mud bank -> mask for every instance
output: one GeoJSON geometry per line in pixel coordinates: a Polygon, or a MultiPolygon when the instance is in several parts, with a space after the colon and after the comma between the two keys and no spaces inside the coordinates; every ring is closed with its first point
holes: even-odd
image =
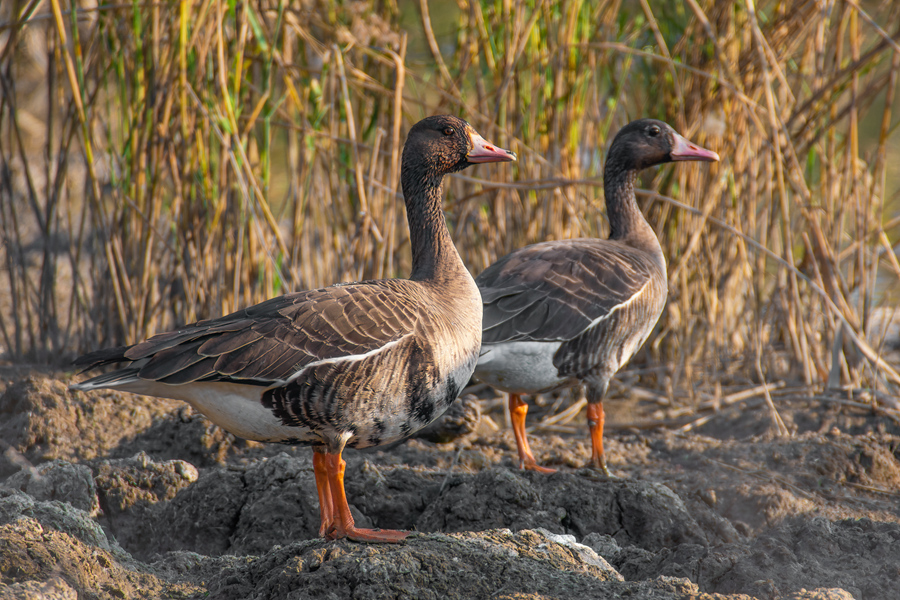
{"type": "Polygon", "coordinates": [[[512,460],[514,444],[508,431],[477,433],[449,445],[416,440],[386,451],[347,453],[347,492],[358,523],[367,526],[411,529],[418,532],[401,545],[371,545],[317,540],[318,508],[309,450],[235,440],[180,403],[113,393],[87,395],[68,392],[61,377],[21,374],[7,379],[0,403],[0,436],[5,450],[0,458],[0,598],[660,598],[894,599],[900,575],[900,438],[893,422],[876,414],[807,404],[782,411],[797,433],[789,439],[774,438],[764,426],[766,415],[725,414],[709,429],[681,435],[665,431],[615,433],[609,436],[610,464],[620,479],[608,480],[578,466],[588,454],[582,438],[534,435],[534,449],[540,460],[561,469],[551,477],[517,470],[512,460]]]}

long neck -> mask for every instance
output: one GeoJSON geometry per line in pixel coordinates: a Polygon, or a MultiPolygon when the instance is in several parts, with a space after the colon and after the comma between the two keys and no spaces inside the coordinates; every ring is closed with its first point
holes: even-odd
{"type": "Polygon", "coordinates": [[[402,175],[402,184],[410,233],[413,268],[410,279],[419,281],[439,279],[452,274],[460,269],[465,270],[448,231],[441,206],[443,191],[442,177],[416,175],[412,169],[405,169],[402,175]]]}
{"type": "Polygon", "coordinates": [[[638,170],[626,164],[615,156],[610,156],[605,167],[604,185],[607,213],[610,226],[610,239],[624,241],[630,245],[647,251],[660,261],[664,267],[665,262],[657,236],[647,221],[637,205],[634,188],[638,170]]]}
{"type": "Polygon", "coordinates": [[[652,235],[652,230],[637,205],[634,188],[638,170],[626,165],[614,155],[607,160],[604,176],[604,189],[608,219],[610,226],[610,239],[621,239],[634,236],[648,229],[652,235]]]}

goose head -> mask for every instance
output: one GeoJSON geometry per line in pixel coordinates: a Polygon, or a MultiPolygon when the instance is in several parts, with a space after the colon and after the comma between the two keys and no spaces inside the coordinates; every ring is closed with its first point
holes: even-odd
{"type": "Polygon", "coordinates": [[[665,122],[652,119],[641,119],[629,123],[618,132],[610,148],[609,157],[625,167],[637,170],[674,161],[718,161],[719,157],[717,153],[700,147],[684,138],[665,122]]]}
{"type": "Polygon", "coordinates": [[[516,161],[516,154],[490,143],[479,134],[463,119],[449,115],[439,115],[425,118],[410,129],[403,153],[403,162],[412,166],[427,176],[439,176],[459,171],[474,164],[483,163],[516,161]]]}

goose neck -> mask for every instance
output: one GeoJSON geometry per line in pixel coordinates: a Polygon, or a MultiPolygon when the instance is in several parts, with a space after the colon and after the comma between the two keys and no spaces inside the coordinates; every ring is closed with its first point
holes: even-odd
{"type": "Polygon", "coordinates": [[[617,164],[614,157],[610,157],[607,163],[604,179],[604,192],[607,212],[610,228],[610,239],[623,239],[650,228],[637,204],[635,194],[635,184],[638,170],[617,164]]]}
{"type": "Polygon", "coordinates": [[[410,280],[431,280],[445,277],[464,267],[447,228],[442,208],[443,186],[443,177],[405,173],[402,182],[409,228],[413,267],[410,280]]]}

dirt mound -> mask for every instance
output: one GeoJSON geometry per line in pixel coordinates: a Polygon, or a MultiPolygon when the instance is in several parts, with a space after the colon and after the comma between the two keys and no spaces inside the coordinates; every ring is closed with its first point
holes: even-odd
{"type": "MultiPolygon", "coordinates": [[[[140,564],[107,538],[99,527],[87,525],[83,512],[58,502],[36,502],[18,491],[0,499],[0,545],[5,549],[0,574],[26,582],[0,585],[0,597],[27,597],[39,590],[58,592],[60,598],[72,597],[71,589],[88,598],[145,598],[206,596],[224,599],[263,598],[333,599],[356,598],[619,598],[627,596],[654,600],[710,597],[685,578],[662,576],[628,582],[591,548],[575,542],[573,537],[556,535],[544,530],[512,532],[508,530],[446,534],[417,534],[401,545],[363,545],[345,541],[331,542],[316,539],[275,546],[260,556],[228,556],[213,558],[190,552],[169,552],[152,564],[140,564]]],[[[829,598],[827,590],[789,596],[795,598],[829,598]]],[[[849,597],[836,590],[836,599],[849,597]]]]}
{"type": "Polygon", "coordinates": [[[610,558],[610,562],[629,580],[640,580],[661,574],[687,578],[698,583],[700,589],[722,593],[742,592],[761,598],[778,598],[797,581],[815,582],[822,586],[843,588],[855,598],[890,598],[895,597],[900,574],[900,524],[851,519],[834,522],[819,517],[808,519],[793,517],[781,526],[769,530],[748,543],[723,545],[710,548],[692,544],[650,552],[634,547],[623,549],[610,558]]]}
{"type": "Polygon", "coordinates": [[[50,459],[73,459],[82,460],[108,455],[120,445],[150,427],[161,418],[177,410],[180,406],[177,402],[113,392],[101,392],[92,397],[69,395],[64,381],[40,375],[32,375],[12,384],[0,395],[0,439],[5,443],[7,451],[0,455],[0,478],[9,476],[24,466],[50,459]]]}
{"type": "MultiPolygon", "coordinates": [[[[782,440],[765,433],[752,437],[625,433],[609,436],[610,463],[623,479],[608,480],[578,466],[585,448],[580,438],[534,435],[535,452],[555,465],[572,465],[551,476],[519,471],[513,464],[510,433],[478,434],[452,446],[415,441],[384,451],[347,453],[347,490],[354,515],[362,526],[412,529],[419,532],[400,545],[367,545],[317,540],[318,505],[309,450],[237,441],[179,404],[119,394],[71,395],[59,381],[36,375],[12,384],[0,400],[7,472],[23,464],[17,473],[0,478],[0,598],[74,597],[357,598],[711,598],[710,594],[763,598],[888,600],[900,575],[900,512],[895,491],[900,483],[899,438],[874,416],[853,435],[830,429],[782,440]]],[[[471,416],[454,420],[470,430],[471,416]]]]}

